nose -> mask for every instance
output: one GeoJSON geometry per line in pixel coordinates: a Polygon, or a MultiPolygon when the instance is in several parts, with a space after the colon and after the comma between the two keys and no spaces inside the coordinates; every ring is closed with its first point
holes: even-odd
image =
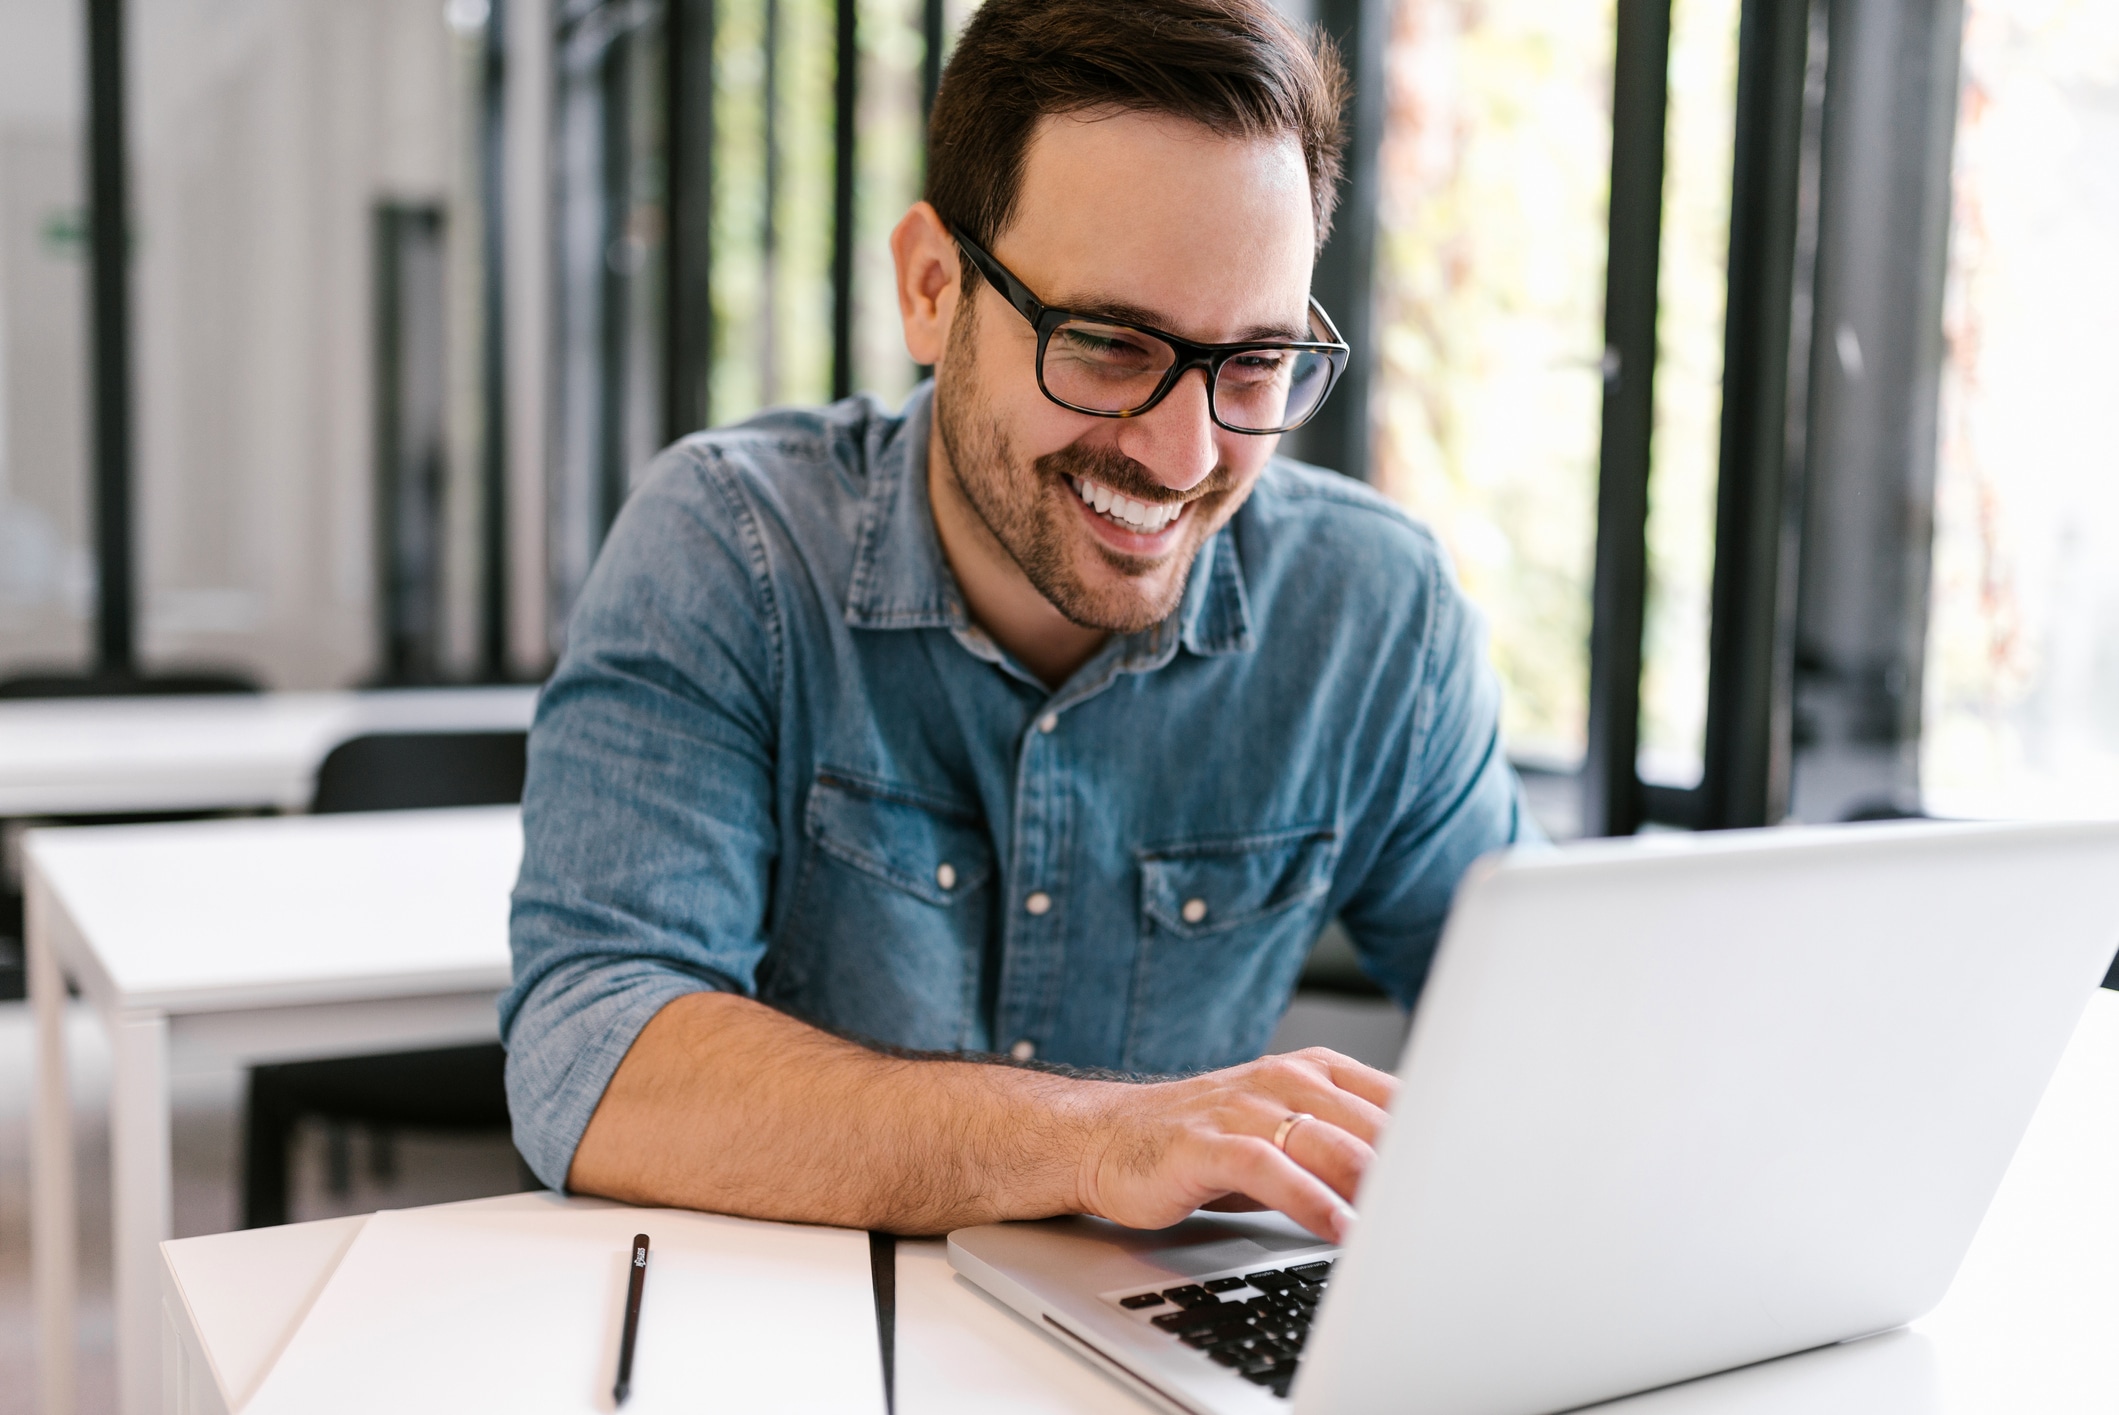
{"type": "Polygon", "coordinates": [[[1150,471],[1162,484],[1174,491],[1187,491],[1210,475],[1220,460],[1216,428],[1210,414],[1206,370],[1188,369],[1160,403],[1143,415],[1120,423],[1118,449],[1150,471]]]}

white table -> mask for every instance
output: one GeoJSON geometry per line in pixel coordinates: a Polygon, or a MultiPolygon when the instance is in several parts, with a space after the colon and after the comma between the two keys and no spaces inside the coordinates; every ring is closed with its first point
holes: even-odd
{"type": "MultiPolygon", "coordinates": [[[[2119,1318],[2119,1080],[2119,995],[2101,991],[2095,998],[1949,1296],[1937,1311],[1905,1331],[1745,1369],[1598,1407],[1615,1415],[2106,1415],[2119,1408],[2119,1363],[2111,1360],[2119,1318]]],[[[366,1219],[359,1217],[166,1243],[161,1271],[171,1412],[218,1415],[255,1386],[366,1219]]],[[[938,1242],[900,1243],[897,1273],[897,1410],[900,1415],[950,1415],[1004,1410],[1054,1415],[1150,1408],[951,1272],[938,1242]]],[[[526,1202],[514,1195],[481,1205],[526,1202]]]]}
{"type": "Polygon", "coordinates": [[[117,1356],[122,1415],[145,1415],[159,1406],[156,1245],[171,1235],[170,1076],[174,1064],[227,1066],[474,1043],[498,1036],[494,1002],[509,980],[508,903],[522,852],[517,807],[269,818],[33,831],[26,838],[29,986],[37,1027],[37,1077],[32,1164],[32,1256],[44,1410],[59,1415],[74,1408],[75,1201],[62,1024],[69,977],[109,1033],[113,1067],[110,1109],[117,1356]]]}
{"type": "Polygon", "coordinates": [[[272,807],[302,810],[313,794],[317,768],[334,745],[370,732],[525,730],[530,726],[538,689],[525,686],[498,687],[35,700],[0,703],[0,817],[272,807]]]}
{"type": "MultiPolygon", "coordinates": [[[[161,1280],[164,1391],[166,1415],[217,1415],[234,1410],[257,1386],[366,1221],[366,1215],[166,1242],[162,1247],[161,1280]]],[[[950,1411],[1036,1415],[1149,1410],[1125,1389],[1043,1336],[976,1289],[955,1279],[939,1240],[899,1242],[897,1264],[896,1409],[903,1415],[950,1411]]],[[[550,1202],[542,1195],[510,1195],[453,1206],[463,1208],[528,1207],[550,1202]]]]}

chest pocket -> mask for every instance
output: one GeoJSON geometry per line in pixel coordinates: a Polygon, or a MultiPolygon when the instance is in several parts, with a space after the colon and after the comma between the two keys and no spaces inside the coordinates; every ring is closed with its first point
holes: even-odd
{"type": "Polygon", "coordinates": [[[849,774],[821,771],[807,794],[802,826],[804,848],[792,903],[760,969],[760,996],[780,1007],[838,1029],[897,1045],[949,1049],[969,1045],[979,964],[992,914],[994,855],[989,833],[977,812],[931,795],[849,774]]]}
{"type": "Polygon", "coordinates": [[[990,881],[994,858],[987,832],[977,814],[895,789],[823,773],[811,791],[805,814],[805,833],[815,848],[937,907],[952,908],[990,881]]]}
{"type": "Polygon", "coordinates": [[[1329,827],[1302,827],[1284,831],[1197,840],[1141,850],[1141,941],[1129,1017],[1126,1066],[1154,1072],[1188,1071],[1227,1065],[1259,1055],[1278,1020],[1311,944],[1322,929],[1341,841],[1329,827]]]}

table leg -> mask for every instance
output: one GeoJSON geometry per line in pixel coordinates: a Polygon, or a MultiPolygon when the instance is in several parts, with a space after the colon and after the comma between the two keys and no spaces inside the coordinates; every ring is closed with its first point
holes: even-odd
{"type": "Polygon", "coordinates": [[[120,1013],[112,1021],[111,1145],[117,1366],[120,1415],[156,1415],[161,1400],[159,1243],[172,1236],[171,1162],[168,1019],[160,1013],[120,1013]]]}
{"type": "Polygon", "coordinates": [[[26,903],[27,982],[34,1015],[36,1043],[36,1080],[31,1145],[31,1232],[33,1300],[37,1329],[40,1403],[45,1415],[71,1415],[75,1408],[75,1313],[77,1278],[77,1225],[71,1103],[67,1070],[65,981],[53,951],[51,902],[33,874],[26,903]]]}

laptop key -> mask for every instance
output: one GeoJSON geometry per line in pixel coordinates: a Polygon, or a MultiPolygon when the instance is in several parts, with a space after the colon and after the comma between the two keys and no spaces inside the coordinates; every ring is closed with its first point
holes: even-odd
{"type": "Polygon", "coordinates": [[[1320,1282],[1330,1275],[1333,1265],[1329,1259],[1295,1266],[1285,1270],[1290,1274],[1311,1282],[1320,1282]]]}
{"type": "Polygon", "coordinates": [[[1216,1303],[1212,1309],[1190,1308],[1162,1314],[1151,1318],[1152,1324],[1172,1334],[1180,1334],[1186,1331],[1203,1329],[1219,1325],[1225,1318],[1220,1304],[1216,1303]]]}
{"type": "Polygon", "coordinates": [[[1186,1307],[1190,1307],[1218,1300],[1209,1293],[1206,1288],[1198,1284],[1189,1284],[1162,1290],[1161,1295],[1173,1302],[1186,1307]]]}
{"type": "Polygon", "coordinates": [[[1167,1300],[1159,1292],[1147,1292],[1121,1298],[1119,1303],[1123,1309],[1136,1310],[1161,1305],[1167,1300]]]}
{"type": "Polygon", "coordinates": [[[1225,1277],[1212,1280],[1202,1284],[1206,1292],[1218,1294],[1244,1288],[1247,1284],[1247,1280],[1240,1277],[1225,1277]]]}

